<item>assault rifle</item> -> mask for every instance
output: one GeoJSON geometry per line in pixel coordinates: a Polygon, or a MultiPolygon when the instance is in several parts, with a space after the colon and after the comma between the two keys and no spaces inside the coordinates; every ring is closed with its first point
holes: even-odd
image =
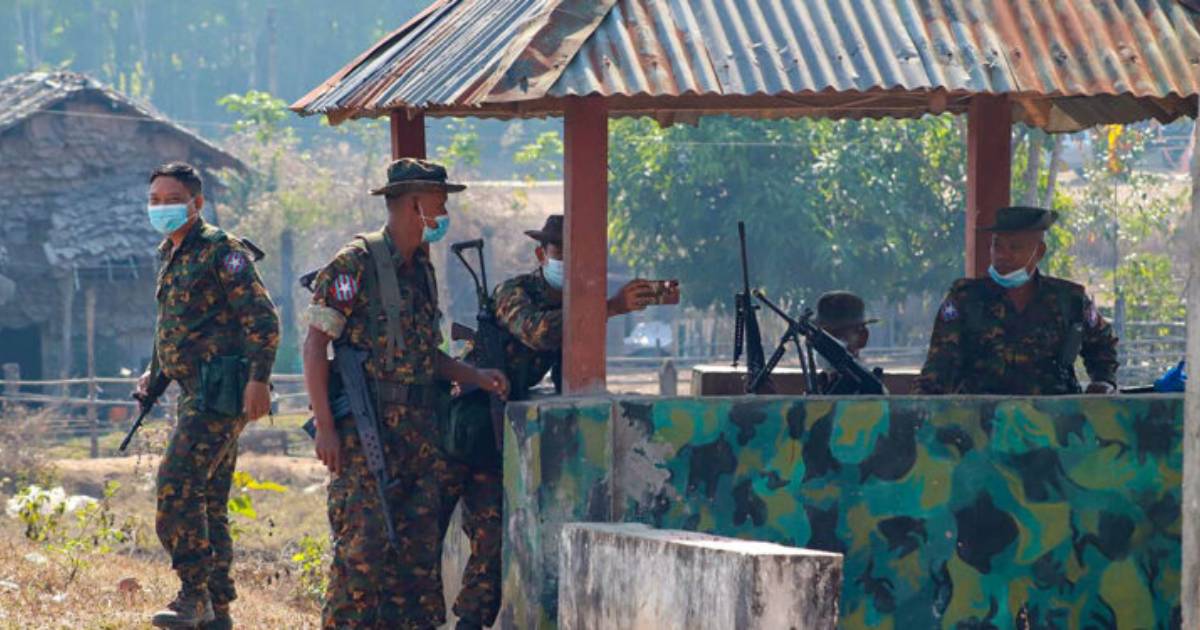
{"type": "Polygon", "coordinates": [[[138,401],[140,413],[121,443],[118,450],[124,452],[146,418],[154,407],[157,401],[169,386],[171,379],[160,372],[153,376],[145,393],[135,392],[132,397],[138,401]]]}
{"type": "MultiPolygon", "coordinates": [[[[478,305],[476,319],[477,325],[474,331],[460,324],[452,324],[451,339],[470,338],[479,354],[478,368],[506,371],[506,355],[504,345],[505,331],[496,318],[494,302],[488,290],[483,238],[451,244],[451,250],[462,263],[471,277],[475,286],[478,305]],[[478,274],[463,252],[471,250],[477,252],[478,274]]],[[[505,401],[497,394],[489,394],[490,412],[493,434],[497,450],[501,449],[505,401]]],[[[464,386],[461,392],[465,394],[475,390],[477,386],[464,386]]]]}
{"type": "Polygon", "coordinates": [[[747,380],[747,393],[758,393],[758,387],[765,383],[761,378],[752,388],[751,383],[757,374],[761,373],[765,364],[763,345],[756,312],[759,307],[752,302],[749,278],[744,222],[739,221],[738,226],[743,284],[743,292],[735,294],[735,303],[736,311],[733,367],[736,368],[744,352],[746,358],[747,380]]]}
{"type": "MultiPolygon", "coordinates": [[[[878,374],[868,369],[853,356],[842,343],[811,321],[812,310],[807,308],[799,319],[794,319],[769,299],[761,289],[756,289],[752,294],[787,323],[788,327],[776,350],[763,368],[751,381],[752,390],[761,384],[775,368],[786,352],[788,343],[795,343],[799,353],[800,349],[799,337],[803,336],[810,351],[806,372],[811,375],[810,369],[816,371],[812,363],[811,350],[815,350],[837,371],[837,378],[823,391],[809,390],[810,392],[831,395],[887,395],[887,390],[878,374]]],[[[806,358],[801,351],[801,363],[805,363],[806,358]]],[[[809,378],[810,388],[813,379],[809,378]]]]}
{"type": "MultiPolygon", "coordinates": [[[[367,381],[364,366],[370,352],[355,348],[348,343],[344,336],[334,342],[334,358],[330,364],[330,375],[328,384],[331,412],[335,418],[344,416],[348,413],[352,416],[368,469],[376,481],[375,485],[382,510],[389,543],[398,552],[400,548],[388,496],[401,481],[390,478],[379,432],[374,398],[367,381]]],[[[318,271],[312,271],[299,277],[299,283],[311,292],[318,271]]],[[[314,415],[302,427],[311,438],[316,439],[316,423],[314,415]]]]}

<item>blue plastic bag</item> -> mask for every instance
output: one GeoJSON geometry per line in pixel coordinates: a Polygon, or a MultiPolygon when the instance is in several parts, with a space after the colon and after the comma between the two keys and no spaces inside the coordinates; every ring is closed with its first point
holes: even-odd
{"type": "Polygon", "coordinates": [[[1180,361],[1177,365],[1169,370],[1154,382],[1154,392],[1181,392],[1185,391],[1186,383],[1185,361],[1180,361]]]}

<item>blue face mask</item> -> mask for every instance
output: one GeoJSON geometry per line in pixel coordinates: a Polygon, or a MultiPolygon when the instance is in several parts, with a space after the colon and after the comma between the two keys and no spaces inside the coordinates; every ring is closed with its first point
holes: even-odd
{"type": "Polygon", "coordinates": [[[1026,264],[1018,269],[1003,275],[995,268],[994,264],[990,265],[988,269],[988,273],[992,280],[1005,289],[1013,289],[1021,287],[1031,279],[1031,274],[1025,269],[1037,254],[1036,250],[1026,264]]]}
{"type": "Polygon", "coordinates": [[[170,204],[168,205],[148,205],[147,209],[149,220],[154,229],[165,235],[172,234],[188,222],[188,204],[170,204]]]}
{"type": "Polygon", "coordinates": [[[425,223],[427,220],[419,203],[418,204],[418,211],[420,212],[423,223],[423,241],[427,243],[435,243],[443,239],[447,233],[450,226],[450,217],[447,215],[438,216],[433,219],[437,226],[433,228],[428,227],[425,223]]]}
{"type": "Polygon", "coordinates": [[[553,288],[557,290],[562,290],[564,279],[564,274],[565,268],[562,260],[547,258],[542,270],[543,275],[547,283],[553,288]]]}
{"type": "Polygon", "coordinates": [[[1014,289],[1024,285],[1030,280],[1030,274],[1023,267],[1007,274],[1002,274],[997,271],[994,265],[988,267],[988,272],[993,281],[1005,289],[1014,289]]]}

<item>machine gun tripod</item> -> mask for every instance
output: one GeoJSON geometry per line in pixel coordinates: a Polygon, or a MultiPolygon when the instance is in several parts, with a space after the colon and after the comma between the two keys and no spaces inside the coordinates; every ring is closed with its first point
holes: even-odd
{"type": "Polygon", "coordinates": [[[751,381],[749,391],[753,391],[768,378],[786,352],[789,344],[795,343],[805,377],[808,392],[829,395],[887,395],[887,390],[882,381],[880,373],[868,369],[853,356],[842,343],[811,321],[812,310],[807,308],[799,319],[792,318],[783,309],[767,298],[762,289],[754,289],[753,295],[786,322],[788,326],[772,356],[751,381]],[[817,387],[816,366],[813,354],[814,350],[830,363],[838,376],[824,388],[817,387]]]}

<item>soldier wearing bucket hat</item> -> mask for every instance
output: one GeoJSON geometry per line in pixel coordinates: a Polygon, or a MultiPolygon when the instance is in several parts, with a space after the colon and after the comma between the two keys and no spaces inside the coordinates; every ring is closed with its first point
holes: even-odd
{"type": "Polygon", "coordinates": [[[832,291],[824,294],[818,299],[816,324],[831,335],[844,343],[851,354],[857,358],[860,352],[869,342],[869,332],[867,325],[877,323],[877,319],[865,319],[865,304],[860,297],[850,291],[832,291]]]}
{"type": "Polygon", "coordinates": [[[335,549],[321,625],[326,628],[435,627],[444,623],[445,611],[440,578],[441,546],[440,511],[448,487],[457,472],[441,453],[436,408],[440,393],[436,381],[468,383],[488,392],[506,396],[508,382],[500,371],[476,369],[442,353],[436,280],[426,245],[443,239],[450,223],[445,204],[449,195],[466,187],[449,181],[444,166],[424,160],[400,159],[388,166],[386,183],[370,192],[386,198],[387,222],[383,229],[355,237],[312,280],[313,299],[308,311],[309,331],[304,347],[305,380],[315,419],[317,455],[333,474],[327,502],[335,549]],[[374,402],[373,417],[362,423],[352,414],[335,417],[329,399],[330,366],[325,351],[332,341],[336,352],[366,353],[355,382],[366,382],[374,402]],[[367,461],[380,461],[385,474],[377,476],[367,461]],[[387,480],[389,489],[379,492],[379,476],[387,480]]]}
{"type": "Polygon", "coordinates": [[[917,394],[1053,395],[1079,393],[1081,388],[1075,372],[1075,359],[1081,356],[1090,380],[1087,393],[1110,393],[1116,389],[1117,338],[1081,285],[1042,274],[1037,267],[1047,252],[1043,234],[1058,218],[1058,213],[1042,208],[1018,206],[998,209],[995,224],[984,229],[992,233],[989,277],[956,280],[938,310],[924,367],[914,386],[917,394]]]}

